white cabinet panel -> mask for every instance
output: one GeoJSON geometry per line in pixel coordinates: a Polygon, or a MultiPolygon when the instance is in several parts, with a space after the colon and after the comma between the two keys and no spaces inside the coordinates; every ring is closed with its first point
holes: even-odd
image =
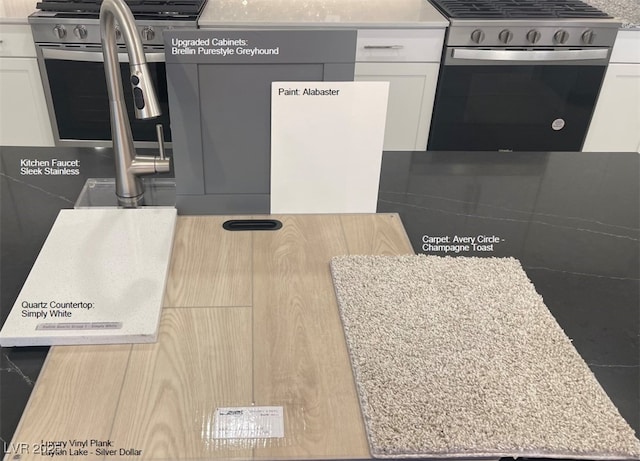
{"type": "Polygon", "coordinates": [[[384,145],[384,151],[392,151],[425,150],[429,131],[439,68],[439,63],[399,63],[356,63],[355,70],[355,81],[386,81],[390,82],[384,145]]]}
{"type": "Polygon", "coordinates": [[[636,152],[640,147],[640,64],[620,64],[614,63],[609,65],[585,142],[583,151],[610,152],[636,152]]]}
{"type": "Polygon", "coordinates": [[[36,57],[36,52],[35,47],[29,25],[18,25],[2,24],[0,27],[0,56],[17,57],[36,57]]]}
{"type": "Polygon", "coordinates": [[[47,111],[43,89],[36,59],[32,58],[1,58],[0,65],[0,145],[9,146],[53,146],[54,142],[47,111]]]}
{"type": "Polygon", "coordinates": [[[617,35],[615,43],[612,52],[610,62],[615,63],[636,63],[640,64],[640,30],[634,30],[620,30],[617,35]]]}

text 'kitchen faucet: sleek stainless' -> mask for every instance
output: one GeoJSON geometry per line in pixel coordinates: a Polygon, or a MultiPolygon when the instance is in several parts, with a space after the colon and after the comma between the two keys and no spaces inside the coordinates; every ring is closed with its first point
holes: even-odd
{"type": "Polygon", "coordinates": [[[103,0],[100,11],[100,30],[110,109],[111,129],[116,169],[116,193],[119,205],[125,207],[136,207],[142,204],[144,186],[139,175],[168,172],[170,168],[170,160],[165,157],[161,125],[157,126],[160,156],[138,156],[135,150],[129,119],[124,99],[116,39],[116,20],[125,43],[129,58],[130,80],[133,91],[136,118],[145,119],[157,117],[161,113],[141,42],[138,36],[133,15],[124,0],[103,0]]]}

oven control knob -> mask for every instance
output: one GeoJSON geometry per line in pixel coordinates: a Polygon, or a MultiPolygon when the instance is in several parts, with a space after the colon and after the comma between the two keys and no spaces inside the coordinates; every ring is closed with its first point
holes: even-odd
{"type": "Polygon", "coordinates": [[[86,27],[81,25],[74,27],[74,34],[77,38],[81,39],[85,39],[86,38],[88,33],[86,27]]]}
{"type": "Polygon", "coordinates": [[[119,26],[117,24],[115,27],[115,34],[116,40],[120,40],[122,36],[122,34],[119,26]]]}
{"type": "Polygon", "coordinates": [[[513,34],[510,30],[506,29],[504,29],[499,33],[498,37],[501,42],[505,44],[509,43],[513,38],[513,34]]]}
{"type": "Polygon", "coordinates": [[[528,41],[532,44],[533,44],[537,43],[540,39],[542,34],[538,31],[534,29],[533,29],[528,32],[526,36],[528,41]]]}
{"type": "Polygon", "coordinates": [[[152,27],[148,26],[143,29],[142,28],[141,35],[144,41],[150,41],[154,39],[155,35],[155,32],[152,27]]]}
{"type": "Polygon", "coordinates": [[[478,44],[482,42],[484,40],[485,36],[484,32],[479,29],[477,29],[472,32],[470,37],[473,42],[478,44]]]}
{"type": "Polygon", "coordinates": [[[53,28],[53,32],[55,36],[59,39],[62,39],[66,37],[66,30],[64,26],[62,25],[57,25],[53,28]]]}
{"type": "Polygon", "coordinates": [[[553,39],[554,37],[554,42],[558,44],[562,44],[566,43],[569,37],[569,33],[567,31],[563,30],[559,30],[554,34],[553,39]]]}
{"type": "Polygon", "coordinates": [[[595,36],[595,34],[592,30],[588,29],[581,36],[583,43],[588,44],[588,45],[593,44],[595,36]]]}

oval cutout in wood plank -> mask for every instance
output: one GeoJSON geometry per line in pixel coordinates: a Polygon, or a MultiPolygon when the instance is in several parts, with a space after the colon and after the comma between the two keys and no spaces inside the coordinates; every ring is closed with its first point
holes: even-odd
{"type": "Polygon", "coordinates": [[[282,222],[274,219],[247,219],[245,220],[228,220],[223,223],[223,229],[231,231],[273,231],[282,228],[282,222]]]}

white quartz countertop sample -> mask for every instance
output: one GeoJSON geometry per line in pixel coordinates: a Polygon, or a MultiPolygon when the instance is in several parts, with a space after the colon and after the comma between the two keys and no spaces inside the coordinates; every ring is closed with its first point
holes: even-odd
{"type": "Polygon", "coordinates": [[[0,24],[28,24],[27,17],[34,12],[37,11],[36,6],[37,0],[0,0],[0,24]]]}
{"type": "Polygon", "coordinates": [[[426,0],[250,0],[209,0],[202,13],[198,23],[200,27],[329,27],[394,28],[443,28],[448,26],[448,21],[426,0]]]}
{"type": "Polygon", "coordinates": [[[135,343],[154,342],[156,338],[172,249],[177,212],[174,208],[150,208],[130,209],[108,208],[90,208],[61,211],[0,333],[0,345],[7,347],[41,345],[135,343]]]}

